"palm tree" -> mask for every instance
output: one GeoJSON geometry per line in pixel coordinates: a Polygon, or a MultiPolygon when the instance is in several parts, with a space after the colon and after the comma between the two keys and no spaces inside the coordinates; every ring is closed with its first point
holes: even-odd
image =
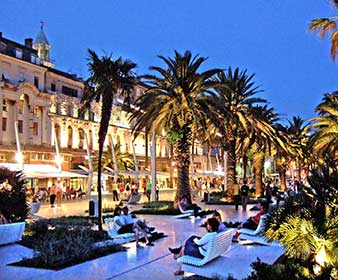
{"type": "Polygon", "coordinates": [[[319,115],[311,120],[316,122],[311,126],[316,129],[317,129],[312,140],[312,146],[315,153],[321,155],[323,158],[326,154],[334,160],[334,161],[338,161],[338,92],[325,94],[322,104],[321,102],[316,109],[319,115]]]}
{"type": "Polygon", "coordinates": [[[252,147],[253,153],[253,162],[255,178],[256,196],[261,196],[263,191],[263,181],[264,161],[266,156],[272,154],[272,148],[274,143],[279,142],[276,131],[273,125],[275,124],[278,119],[278,114],[274,112],[274,108],[268,108],[266,104],[265,106],[257,106],[253,107],[254,119],[251,125],[252,134],[250,138],[251,138],[253,142],[252,147]]]}
{"type": "Polygon", "coordinates": [[[289,125],[287,130],[290,138],[290,142],[291,148],[293,152],[293,158],[296,164],[297,173],[296,178],[300,183],[301,175],[302,165],[307,159],[308,144],[309,136],[307,136],[310,127],[307,122],[297,115],[297,117],[293,116],[292,121],[288,121],[289,125]]]}
{"type": "Polygon", "coordinates": [[[254,97],[254,95],[261,91],[256,86],[255,88],[253,80],[254,75],[248,75],[247,70],[241,71],[237,68],[233,71],[230,66],[227,71],[219,73],[215,79],[215,81],[224,86],[215,88],[216,94],[213,98],[213,107],[216,113],[214,121],[225,138],[224,148],[228,151],[228,159],[227,184],[228,188],[227,192],[228,196],[232,197],[236,180],[236,161],[237,157],[236,148],[236,141],[238,138],[240,131],[244,131],[248,136],[250,127],[255,121],[252,112],[252,105],[259,103],[267,103],[264,99],[254,97]]]}
{"type": "Polygon", "coordinates": [[[211,112],[206,95],[217,83],[210,79],[221,70],[213,69],[202,72],[198,72],[201,65],[207,58],[197,56],[193,57],[190,51],[186,51],[183,55],[176,51],[174,58],[158,57],[166,64],[166,68],[152,66],[150,69],[157,72],[160,76],[150,75],[145,76],[148,89],[145,94],[139,97],[134,104],[137,108],[131,116],[131,120],[136,122],[133,127],[133,131],[136,135],[149,126],[150,132],[160,132],[166,129],[168,142],[173,145],[173,159],[176,163],[178,178],[178,185],[175,199],[176,203],[183,195],[191,196],[191,192],[189,182],[190,149],[192,145],[192,140],[193,130],[197,127],[207,130],[206,121],[211,112]]]}
{"type": "MultiPolygon", "coordinates": [[[[116,163],[119,171],[130,171],[135,170],[135,166],[133,161],[130,157],[128,153],[122,153],[120,147],[121,146],[119,142],[117,142],[114,146],[114,151],[116,159],[116,163]]],[[[101,169],[105,169],[103,168],[108,167],[114,170],[114,160],[113,156],[112,145],[108,144],[103,152],[102,156],[101,165],[101,169]]],[[[96,172],[98,169],[98,164],[99,158],[95,157],[94,159],[93,157],[93,168],[96,172]]]]}
{"type": "Polygon", "coordinates": [[[286,188],[286,173],[290,166],[292,158],[292,151],[289,147],[291,147],[289,134],[287,132],[287,128],[281,124],[280,123],[276,123],[274,127],[277,134],[277,137],[278,141],[274,143],[274,150],[273,148],[274,156],[276,161],[276,165],[280,180],[280,189],[284,192],[286,188]]]}
{"type": "Polygon", "coordinates": [[[125,97],[125,101],[129,101],[129,97],[137,81],[133,70],[136,66],[136,64],[128,60],[124,60],[120,57],[114,61],[110,56],[105,55],[101,58],[92,50],[88,49],[89,55],[88,64],[90,75],[86,82],[84,94],[81,100],[83,108],[90,108],[92,101],[101,102],[101,116],[98,141],[99,145],[98,170],[98,182],[97,186],[98,194],[98,208],[99,230],[102,230],[102,198],[101,181],[102,159],[104,144],[108,129],[113,104],[114,96],[118,94],[125,97]]]}
{"type": "MultiPolygon", "coordinates": [[[[316,19],[312,20],[310,26],[309,24],[309,29],[312,30],[318,31],[319,33],[320,38],[323,39],[327,33],[331,32],[330,36],[331,44],[331,56],[334,61],[338,51],[338,30],[336,25],[338,18],[338,16],[332,16],[334,17],[316,19]]],[[[331,2],[335,8],[338,8],[338,1],[336,0],[332,0],[331,2]]]]}
{"type": "MultiPolygon", "coordinates": [[[[321,265],[320,269],[326,268],[332,271],[331,277],[319,278],[315,279],[335,279],[337,271],[331,268],[336,268],[338,264],[338,245],[337,241],[338,227],[338,191],[337,187],[338,175],[337,171],[330,173],[326,166],[316,170],[312,170],[312,174],[308,178],[310,186],[304,186],[301,193],[293,197],[288,198],[283,206],[272,211],[266,222],[266,227],[265,235],[271,240],[277,240],[282,244],[285,249],[285,255],[295,261],[302,266],[306,266],[308,272],[313,273],[313,269],[321,265]]],[[[311,275],[307,276],[312,279],[311,275]]]]}

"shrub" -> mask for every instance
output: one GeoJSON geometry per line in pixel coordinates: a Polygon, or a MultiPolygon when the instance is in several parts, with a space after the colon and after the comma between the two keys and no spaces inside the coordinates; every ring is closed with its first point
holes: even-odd
{"type": "Polygon", "coordinates": [[[29,212],[29,208],[26,202],[25,182],[22,172],[12,171],[6,168],[0,168],[0,210],[4,215],[8,219],[13,222],[25,221],[29,212]]]}

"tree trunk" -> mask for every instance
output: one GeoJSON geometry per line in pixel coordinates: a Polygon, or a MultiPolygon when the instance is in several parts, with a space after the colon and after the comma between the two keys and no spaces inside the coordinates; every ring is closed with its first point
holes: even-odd
{"type": "Polygon", "coordinates": [[[233,139],[229,141],[228,156],[228,167],[227,176],[228,174],[227,181],[227,196],[228,196],[232,199],[234,191],[234,186],[237,182],[236,181],[236,150],[235,152],[236,147],[236,143],[235,139],[233,139]]]}
{"type": "Polygon", "coordinates": [[[280,182],[280,190],[284,192],[286,188],[286,173],[288,166],[284,160],[282,159],[277,158],[276,160],[277,168],[279,174],[280,182]]]}
{"type": "Polygon", "coordinates": [[[284,170],[280,170],[279,172],[280,182],[280,189],[283,193],[286,189],[286,174],[284,170]]]}
{"type": "Polygon", "coordinates": [[[262,183],[264,162],[264,154],[261,152],[256,152],[253,157],[253,163],[255,167],[255,183],[256,191],[255,193],[256,197],[260,197],[263,193],[262,183]]]}
{"type": "Polygon", "coordinates": [[[191,132],[189,128],[187,128],[182,139],[177,140],[174,144],[174,159],[176,163],[177,171],[177,189],[175,197],[175,206],[184,194],[191,200],[191,190],[189,182],[190,155],[191,139],[191,132]]]}
{"type": "Polygon", "coordinates": [[[98,207],[98,230],[101,231],[103,230],[102,225],[102,195],[101,176],[102,160],[103,148],[103,144],[100,140],[99,146],[99,150],[98,167],[98,181],[97,185],[98,197],[98,207]]]}
{"type": "Polygon", "coordinates": [[[300,184],[301,182],[301,160],[297,159],[296,161],[296,165],[297,171],[296,179],[300,184]]]}
{"type": "Polygon", "coordinates": [[[246,155],[244,155],[242,159],[243,163],[243,178],[247,178],[247,173],[248,159],[246,155]]]}

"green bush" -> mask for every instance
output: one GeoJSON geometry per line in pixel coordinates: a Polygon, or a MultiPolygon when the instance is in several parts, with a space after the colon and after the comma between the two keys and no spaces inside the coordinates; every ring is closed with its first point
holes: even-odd
{"type": "Polygon", "coordinates": [[[8,219],[12,222],[16,222],[25,221],[29,212],[29,208],[26,202],[25,181],[22,172],[12,171],[6,168],[0,168],[0,210],[4,215],[8,219]]]}

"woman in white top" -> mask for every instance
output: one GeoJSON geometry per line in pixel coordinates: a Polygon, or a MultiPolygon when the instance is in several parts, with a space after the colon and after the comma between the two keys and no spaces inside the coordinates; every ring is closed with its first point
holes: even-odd
{"type": "MultiPolygon", "coordinates": [[[[173,249],[169,247],[169,251],[174,254],[174,259],[187,255],[202,259],[206,255],[209,243],[210,240],[216,236],[218,231],[219,225],[219,221],[215,218],[208,218],[206,224],[206,228],[208,232],[201,238],[196,236],[192,236],[188,239],[187,239],[182,247],[173,249]]],[[[183,275],[184,272],[181,269],[181,264],[179,268],[174,274],[177,275],[183,275]]]]}

